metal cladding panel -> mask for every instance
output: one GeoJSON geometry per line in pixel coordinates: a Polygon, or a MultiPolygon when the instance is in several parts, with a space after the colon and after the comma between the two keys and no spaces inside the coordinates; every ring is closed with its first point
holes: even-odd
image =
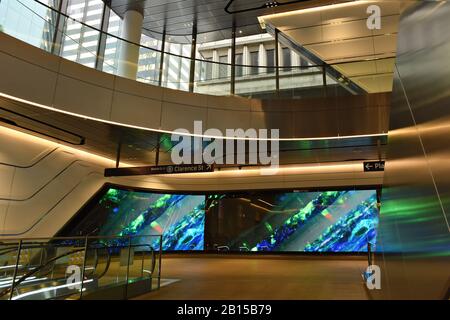
{"type": "Polygon", "coordinates": [[[382,286],[381,292],[373,292],[376,297],[392,299],[443,299],[448,294],[450,274],[450,232],[449,221],[450,199],[450,115],[449,111],[450,99],[450,66],[448,62],[450,58],[450,35],[442,30],[450,29],[450,2],[424,2],[405,12],[401,18],[394,86],[391,102],[390,126],[380,219],[378,250],[381,260],[376,262],[381,268],[382,286]]]}

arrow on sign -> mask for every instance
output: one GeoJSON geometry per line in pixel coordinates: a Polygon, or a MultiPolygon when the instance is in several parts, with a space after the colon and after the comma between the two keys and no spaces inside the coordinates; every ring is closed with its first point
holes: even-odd
{"type": "Polygon", "coordinates": [[[385,161],[372,161],[368,162],[364,162],[363,164],[364,172],[379,171],[384,171],[384,169],[385,161]]]}

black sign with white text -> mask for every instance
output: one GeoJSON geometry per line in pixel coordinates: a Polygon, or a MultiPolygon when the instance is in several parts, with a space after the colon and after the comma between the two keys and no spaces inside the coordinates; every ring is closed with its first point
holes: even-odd
{"type": "Polygon", "coordinates": [[[181,165],[171,165],[153,166],[131,167],[113,168],[109,168],[105,169],[104,175],[105,177],[118,176],[129,176],[142,175],[165,174],[194,173],[207,172],[213,172],[215,167],[211,164],[183,164],[181,165]]]}
{"type": "Polygon", "coordinates": [[[364,172],[383,171],[384,171],[385,161],[368,161],[363,163],[364,171],[364,172]]]}

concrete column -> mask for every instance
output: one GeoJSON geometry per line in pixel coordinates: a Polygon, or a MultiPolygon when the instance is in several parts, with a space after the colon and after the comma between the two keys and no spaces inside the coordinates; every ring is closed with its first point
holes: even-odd
{"type": "MultiPolygon", "coordinates": [[[[230,66],[232,63],[232,59],[233,55],[232,54],[232,48],[230,48],[232,47],[228,48],[227,57],[227,62],[230,66]]],[[[231,75],[231,68],[229,67],[227,67],[227,76],[230,77],[231,75]]]]}
{"type": "MultiPolygon", "coordinates": [[[[267,59],[266,50],[263,43],[262,42],[259,46],[258,53],[258,61],[259,66],[267,66],[267,59]]],[[[263,73],[263,74],[267,73],[267,68],[259,68],[259,73],[263,73]]]]}
{"type": "Polygon", "coordinates": [[[142,26],[143,24],[143,15],[139,12],[134,10],[130,10],[125,12],[122,24],[122,28],[121,37],[126,40],[132,42],[121,41],[118,69],[118,75],[135,80],[137,74],[139,55],[139,46],[132,44],[133,43],[140,44],[142,26]]]}
{"type": "MultiPolygon", "coordinates": [[[[212,66],[212,79],[217,79],[219,76],[219,64],[214,63],[212,66]]],[[[212,58],[213,62],[219,62],[219,55],[218,50],[215,50],[214,49],[212,58]]]]}
{"type": "MultiPolygon", "coordinates": [[[[243,49],[243,65],[249,65],[251,64],[250,57],[250,53],[248,47],[249,46],[244,46],[243,49]]],[[[249,67],[243,67],[243,75],[248,75],[250,72],[249,67]]]]}

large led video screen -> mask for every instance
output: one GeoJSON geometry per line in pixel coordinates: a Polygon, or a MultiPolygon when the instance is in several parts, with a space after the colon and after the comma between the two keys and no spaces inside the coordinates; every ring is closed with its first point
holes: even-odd
{"type": "MultiPolygon", "coordinates": [[[[168,194],[136,191],[112,187],[107,187],[84,211],[80,213],[81,217],[64,228],[63,236],[74,236],[79,234],[100,236],[155,235],[163,234],[162,250],[204,250],[204,232],[205,216],[204,211],[205,195],[168,194]]],[[[159,241],[157,237],[151,238],[153,247],[158,248],[159,241]]]]}
{"type": "Polygon", "coordinates": [[[205,246],[207,250],[254,251],[299,252],[360,252],[367,251],[367,242],[375,244],[378,219],[377,197],[375,190],[345,190],[341,191],[297,192],[273,192],[233,194],[224,194],[208,195],[206,204],[205,246]]]}
{"type": "MultiPolygon", "coordinates": [[[[166,251],[191,250],[204,250],[214,252],[220,250],[246,252],[264,251],[275,252],[360,252],[367,251],[367,242],[375,244],[378,221],[377,190],[339,190],[306,192],[260,191],[249,191],[237,193],[198,194],[169,194],[128,189],[107,185],[91,201],[58,235],[63,236],[91,235],[100,236],[163,235],[162,248],[166,251]]],[[[153,238],[155,248],[159,247],[159,239],[153,238]]]]}

